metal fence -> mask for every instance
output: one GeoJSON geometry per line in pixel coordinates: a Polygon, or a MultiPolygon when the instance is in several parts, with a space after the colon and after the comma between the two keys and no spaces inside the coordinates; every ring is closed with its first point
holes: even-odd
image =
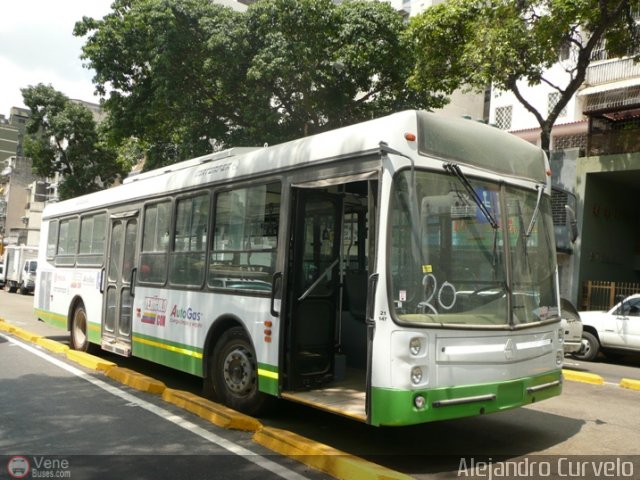
{"type": "Polygon", "coordinates": [[[607,310],[614,306],[621,296],[625,297],[636,293],[640,293],[640,283],[626,282],[592,281],[584,281],[583,288],[582,301],[581,310],[607,310]]]}

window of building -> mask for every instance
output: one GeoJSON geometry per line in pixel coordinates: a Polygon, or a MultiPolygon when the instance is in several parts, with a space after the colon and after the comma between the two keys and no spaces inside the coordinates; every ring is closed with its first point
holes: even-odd
{"type": "Polygon", "coordinates": [[[272,275],[275,270],[281,197],[281,186],[279,182],[222,192],[217,195],[215,211],[215,228],[212,238],[210,261],[209,286],[216,287],[265,291],[270,291],[272,275]]]}
{"type": "Polygon", "coordinates": [[[165,282],[167,265],[167,257],[169,249],[170,237],[171,213],[171,201],[165,201],[159,203],[146,206],[145,211],[143,229],[142,251],[140,257],[139,281],[143,282],[161,284],[165,282]]]}
{"type": "Polygon", "coordinates": [[[495,111],[495,122],[497,127],[504,130],[511,128],[512,120],[512,114],[513,106],[504,106],[502,107],[497,107],[495,111]]]}
{"type": "Polygon", "coordinates": [[[106,232],[106,213],[101,213],[95,215],[85,216],[81,219],[80,226],[80,245],[78,259],[78,264],[85,265],[96,265],[101,264],[105,248],[106,232]]]}
{"type": "Polygon", "coordinates": [[[178,200],[176,206],[176,222],[173,245],[173,251],[171,256],[169,280],[173,285],[182,285],[199,286],[204,283],[206,256],[207,237],[209,221],[209,209],[210,201],[208,192],[195,196],[178,200]]]}
{"type": "MultiPolygon", "coordinates": [[[[548,113],[550,113],[560,100],[560,93],[558,92],[552,92],[548,94],[548,103],[547,107],[548,109],[548,113]]],[[[567,110],[566,105],[561,111],[559,114],[559,117],[565,117],[567,114],[567,110]]]]}

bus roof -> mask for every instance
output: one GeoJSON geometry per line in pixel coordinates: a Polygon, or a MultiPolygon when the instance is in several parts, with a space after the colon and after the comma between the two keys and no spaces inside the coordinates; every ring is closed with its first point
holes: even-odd
{"type": "Polygon", "coordinates": [[[478,167],[488,170],[542,182],[546,181],[545,164],[542,160],[543,151],[525,141],[495,128],[466,119],[453,119],[422,111],[409,110],[365,122],[268,147],[258,148],[234,148],[163,167],[128,178],[119,186],[48,205],[43,213],[45,218],[93,209],[102,208],[117,202],[147,198],[162,192],[177,192],[186,188],[259,174],[285,170],[325,160],[348,158],[378,151],[380,142],[384,141],[391,147],[408,156],[415,157],[415,146],[404,138],[404,133],[413,132],[418,138],[419,153],[478,167]]]}

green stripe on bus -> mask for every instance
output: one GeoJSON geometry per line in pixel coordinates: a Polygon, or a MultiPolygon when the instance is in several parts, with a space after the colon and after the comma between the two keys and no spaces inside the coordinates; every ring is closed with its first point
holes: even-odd
{"type": "MultiPolygon", "coordinates": [[[[67,330],[67,317],[64,315],[40,309],[34,309],[35,314],[38,318],[55,327],[67,330]]],[[[90,342],[100,344],[101,342],[101,324],[98,323],[88,322],[88,328],[87,335],[90,342]]]]}
{"type": "Polygon", "coordinates": [[[132,352],[134,356],[146,359],[173,368],[202,377],[203,375],[202,362],[203,356],[202,349],[184,344],[173,342],[159,338],[136,333],[132,338],[132,352]]]}
{"type": "Polygon", "coordinates": [[[34,311],[37,318],[42,319],[46,323],[59,328],[67,330],[67,316],[35,308],[34,311]]]}
{"type": "Polygon", "coordinates": [[[278,367],[269,364],[259,363],[258,366],[258,380],[259,390],[262,392],[273,395],[278,395],[278,377],[279,379],[278,367]]]}
{"type": "Polygon", "coordinates": [[[372,406],[371,425],[382,425],[397,426],[417,424],[432,421],[452,419],[496,412],[515,408],[552,397],[560,394],[562,390],[562,380],[560,370],[545,374],[509,381],[475,385],[410,391],[372,387],[372,406]],[[425,398],[425,407],[420,409],[415,406],[415,398],[419,395],[425,398]],[[474,401],[474,397],[491,397],[474,401]],[[535,392],[535,387],[541,388],[535,392]],[[527,391],[533,387],[533,391],[527,391]],[[438,407],[438,402],[442,402],[438,407]]]}
{"type": "Polygon", "coordinates": [[[101,325],[96,323],[88,322],[88,333],[87,331],[88,340],[93,343],[100,344],[101,342],[101,325]]]}

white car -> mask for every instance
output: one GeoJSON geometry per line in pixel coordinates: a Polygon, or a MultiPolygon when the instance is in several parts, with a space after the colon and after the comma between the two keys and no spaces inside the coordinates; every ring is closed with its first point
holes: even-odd
{"type": "Polygon", "coordinates": [[[570,354],[583,353],[585,346],[582,340],[583,327],[579,313],[572,304],[568,300],[561,298],[562,323],[561,323],[564,335],[564,354],[570,354]]]}
{"type": "Polygon", "coordinates": [[[640,352],[640,294],[634,294],[622,300],[608,311],[583,311],[579,312],[583,325],[583,343],[585,347],[584,351],[573,355],[577,359],[590,361],[596,358],[599,351],[625,353],[640,352]]]}

